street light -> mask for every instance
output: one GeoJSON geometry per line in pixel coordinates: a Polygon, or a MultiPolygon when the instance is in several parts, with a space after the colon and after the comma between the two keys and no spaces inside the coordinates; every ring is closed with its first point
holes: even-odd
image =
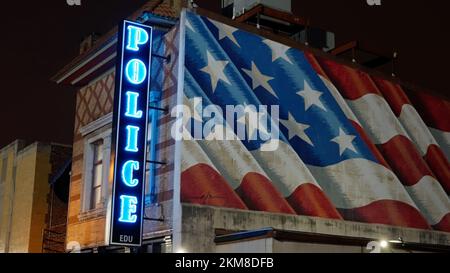
{"type": "Polygon", "coordinates": [[[178,248],[176,252],[178,254],[183,254],[188,252],[186,250],[182,248],[178,248]]]}
{"type": "Polygon", "coordinates": [[[392,240],[389,241],[389,243],[396,244],[404,244],[404,242],[402,238],[400,236],[399,238],[392,240]]]}

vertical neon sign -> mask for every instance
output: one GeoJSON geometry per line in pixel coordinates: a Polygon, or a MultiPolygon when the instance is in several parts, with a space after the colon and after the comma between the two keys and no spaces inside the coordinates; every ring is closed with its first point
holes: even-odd
{"type": "Polygon", "coordinates": [[[119,27],[118,42],[118,56],[116,68],[116,82],[113,125],[114,129],[112,159],[114,163],[113,190],[112,196],[110,245],[141,246],[144,206],[146,154],[147,149],[148,99],[150,84],[150,73],[153,29],[149,26],[125,20],[119,27]]]}

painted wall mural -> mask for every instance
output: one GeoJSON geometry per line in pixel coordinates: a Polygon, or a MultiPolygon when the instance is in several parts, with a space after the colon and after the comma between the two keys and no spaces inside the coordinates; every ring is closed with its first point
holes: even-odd
{"type": "Polygon", "coordinates": [[[191,115],[183,120],[183,140],[181,186],[181,202],[239,209],[310,216],[450,232],[450,102],[426,94],[406,90],[398,85],[326,59],[318,58],[313,55],[189,12],[186,17],[184,104],[189,107],[191,115]]]}

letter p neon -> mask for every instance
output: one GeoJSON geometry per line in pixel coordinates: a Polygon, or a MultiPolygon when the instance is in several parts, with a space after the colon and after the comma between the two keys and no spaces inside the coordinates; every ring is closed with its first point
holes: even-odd
{"type": "Polygon", "coordinates": [[[139,51],[139,46],[147,43],[149,39],[149,35],[147,31],[144,29],[139,27],[133,26],[128,26],[128,39],[127,50],[135,51],[139,51]]]}

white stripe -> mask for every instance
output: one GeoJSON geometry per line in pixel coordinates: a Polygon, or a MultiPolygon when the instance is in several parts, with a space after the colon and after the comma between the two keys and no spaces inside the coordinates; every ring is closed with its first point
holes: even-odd
{"type": "Polygon", "coordinates": [[[290,196],[299,186],[304,184],[309,183],[321,188],[309,170],[296,153],[293,151],[291,146],[285,142],[279,141],[279,148],[275,151],[265,151],[257,150],[252,152],[253,155],[267,173],[280,192],[286,197],[290,196]]]}
{"type": "Polygon", "coordinates": [[[325,192],[337,208],[344,209],[351,209],[366,206],[376,201],[385,200],[393,200],[402,202],[410,205],[416,207],[414,203],[396,176],[388,169],[381,165],[374,162],[363,159],[351,159],[339,163],[335,165],[324,167],[308,166],[311,172],[323,188],[325,192]]]}
{"type": "Polygon", "coordinates": [[[345,100],[334,85],[334,84],[324,77],[319,74],[319,76],[330,91],[332,95],[348,119],[353,121],[361,125],[361,124],[350,108],[347,104],[345,100]]]}
{"type": "Polygon", "coordinates": [[[409,138],[406,132],[385,100],[385,99],[375,94],[368,94],[356,100],[347,100],[347,103],[362,123],[365,130],[376,144],[384,144],[396,136],[401,135],[409,138]]]}
{"type": "Polygon", "coordinates": [[[429,128],[430,132],[432,133],[436,140],[439,144],[442,150],[447,157],[448,158],[446,159],[450,161],[450,132],[447,132],[432,128],[429,128]]]}
{"type": "MultiPolygon", "coordinates": [[[[280,141],[277,151],[264,151],[258,150],[250,152],[240,140],[212,141],[203,140],[199,142],[204,151],[226,179],[236,188],[239,186],[245,176],[249,173],[258,173],[270,179],[276,188],[285,197],[289,196],[301,185],[307,183],[313,184],[320,188],[311,174],[304,164],[288,144],[280,141]]],[[[221,126],[216,126],[216,130],[221,126]]]]}
{"type": "MultiPolygon", "coordinates": [[[[234,190],[239,187],[243,179],[248,173],[255,172],[267,177],[263,169],[261,168],[253,157],[240,140],[234,135],[236,140],[198,140],[197,143],[205,154],[211,161],[212,166],[217,167],[224,178],[231,186],[234,190]]],[[[188,102],[188,96],[184,95],[185,105],[190,109],[191,113],[195,113],[194,105],[188,102]]],[[[215,125],[214,130],[216,132],[226,132],[225,126],[219,125],[215,125]]],[[[207,137],[213,139],[213,135],[207,137]]],[[[227,125],[228,130],[232,131],[227,125]]]]}
{"type": "MultiPolygon", "coordinates": [[[[227,140],[223,141],[213,140],[203,140],[198,142],[209,157],[215,166],[219,169],[223,176],[230,184],[234,189],[238,188],[246,174],[253,172],[268,177],[253,157],[244,146],[240,140],[227,140]]],[[[219,126],[216,125],[216,131],[219,126]]]]}
{"type": "Polygon", "coordinates": [[[184,171],[196,165],[201,164],[206,164],[215,169],[217,169],[216,168],[197,142],[198,141],[191,141],[185,140],[181,142],[182,148],[182,158],[181,156],[182,171],[184,171]]]}
{"type": "MultiPolygon", "coordinates": [[[[250,152],[240,140],[211,141],[203,140],[199,142],[202,148],[213,163],[218,168],[225,179],[235,188],[239,187],[242,180],[247,174],[251,172],[258,173],[269,178],[279,192],[285,197],[290,196],[301,184],[310,183],[320,187],[310,172],[302,161],[289,144],[279,141],[277,142],[278,148],[274,151],[262,150],[262,149],[250,152]]],[[[226,129],[222,126],[216,125],[214,130],[225,132],[226,129]]],[[[228,128],[229,132],[233,132],[227,124],[226,128],[228,128]]],[[[189,108],[193,111],[193,106],[189,104],[189,108]]],[[[237,135],[233,134],[233,138],[237,139],[237,135]]]]}
{"type": "Polygon", "coordinates": [[[419,149],[422,155],[422,157],[426,155],[429,146],[434,144],[438,145],[436,141],[431,133],[416,110],[412,105],[406,104],[402,107],[401,115],[400,113],[399,119],[402,124],[419,149]]]}
{"type": "Polygon", "coordinates": [[[448,197],[445,193],[442,187],[437,180],[430,176],[424,176],[418,183],[413,186],[407,187],[406,188],[423,214],[431,225],[436,225],[442,220],[444,216],[450,213],[450,201],[448,197]]]}

